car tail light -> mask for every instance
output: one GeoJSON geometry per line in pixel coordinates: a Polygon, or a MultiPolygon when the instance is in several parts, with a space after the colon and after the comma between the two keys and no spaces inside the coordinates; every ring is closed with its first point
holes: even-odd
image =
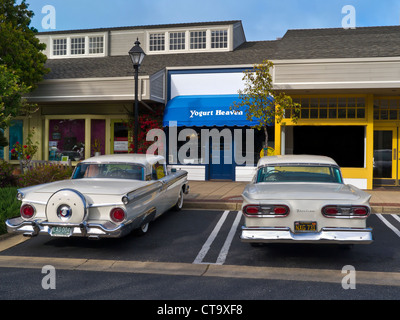
{"type": "Polygon", "coordinates": [[[368,217],[370,212],[369,208],[365,206],[327,206],[322,209],[322,214],[326,217],[332,218],[349,217],[368,217]]]}
{"type": "Polygon", "coordinates": [[[288,207],[284,206],[275,206],[273,209],[274,213],[277,215],[286,215],[288,212],[288,207]]]}
{"type": "Polygon", "coordinates": [[[259,212],[259,206],[253,206],[249,205],[244,208],[244,212],[248,215],[257,215],[259,212]]]}
{"type": "Polygon", "coordinates": [[[125,218],[125,211],[121,208],[115,208],[110,211],[110,217],[113,221],[118,223],[123,221],[125,218]]]}
{"type": "Polygon", "coordinates": [[[244,214],[249,217],[286,217],[289,213],[289,207],[285,205],[248,205],[243,208],[243,210],[244,214]]]}
{"type": "Polygon", "coordinates": [[[24,204],[20,209],[20,213],[23,218],[25,219],[29,219],[33,217],[35,213],[35,209],[32,205],[28,204],[24,204]]]}
{"type": "Polygon", "coordinates": [[[367,207],[354,207],[353,210],[353,214],[357,216],[367,216],[369,213],[369,211],[367,207]]]}

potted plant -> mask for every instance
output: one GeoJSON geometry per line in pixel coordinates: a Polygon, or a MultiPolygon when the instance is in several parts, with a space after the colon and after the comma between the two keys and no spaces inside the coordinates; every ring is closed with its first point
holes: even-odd
{"type": "Polygon", "coordinates": [[[97,156],[101,155],[101,150],[102,146],[100,140],[95,138],[94,143],[92,146],[92,152],[93,152],[95,156],[97,156]]]}
{"type": "Polygon", "coordinates": [[[34,129],[32,129],[29,133],[26,140],[26,144],[23,144],[17,141],[14,145],[12,150],[11,151],[12,154],[16,154],[21,161],[24,169],[29,167],[29,165],[34,155],[37,153],[38,149],[38,142],[33,143],[32,138],[34,134],[34,129]]]}

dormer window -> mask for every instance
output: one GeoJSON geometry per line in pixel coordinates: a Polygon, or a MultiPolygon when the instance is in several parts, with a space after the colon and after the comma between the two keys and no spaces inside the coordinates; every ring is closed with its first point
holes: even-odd
{"type": "Polygon", "coordinates": [[[164,31],[160,30],[156,30],[147,32],[147,45],[145,45],[146,51],[150,54],[179,53],[183,53],[205,51],[228,51],[230,47],[229,42],[229,28],[211,28],[207,29],[203,28],[184,29],[180,29],[164,31]]]}
{"type": "Polygon", "coordinates": [[[165,49],[165,33],[152,33],[154,34],[150,34],[149,43],[149,47],[150,51],[164,51],[165,49]]]}
{"type": "Polygon", "coordinates": [[[96,36],[94,37],[89,37],[89,54],[102,54],[104,51],[104,37],[102,36],[96,36]]]}
{"type": "Polygon", "coordinates": [[[211,32],[211,48],[227,48],[228,46],[228,41],[227,30],[214,30],[212,31],[211,32]]]}
{"type": "Polygon", "coordinates": [[[53,55],[56,56],[63,56],[67,55],[67,39],[63,38],[65,39],[54,39],[53,42],[53,55]]]}
{"type": "Polygon", "coordinates": [[[79,38],[71,38],[71,55],[81,55],[85,54],[85,38],[83,37],[79,38]]]}
{"type": "Polygon", "coordinates": [[[185,32],[171,32],[169,35],[170,46],[169,49],[172,50],[185,50],[186,46],[185,42],[186,42],[185,32]]]}
{"type": "Polygon", "coordinates": [[[105,50],[105,37],[102,33],[102,35],[73,36],[59,38],[53,37],[52,40],[51,58],[64,58],[88,56],[104,56],[105,50]]]}
{"type": "Polygon", "coordinates": [[[190,49],[205,49],[206,47],[206,31],[194,31],[190,32],[190,49]]]}

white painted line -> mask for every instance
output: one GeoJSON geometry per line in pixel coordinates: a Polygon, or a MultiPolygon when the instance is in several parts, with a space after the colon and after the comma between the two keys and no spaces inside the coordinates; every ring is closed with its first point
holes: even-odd
{"type": "Polygon", "coordinates": [[[392,214],[392,215],[396,220],[400,222],[400,217],[397,215],[396,214],[392,214]]]}
{"type": "Polygon", "coordinates": [[[239,211],[236,217],[228,235],[224,244],[217,259],[217,260],[216,264],[220,265],[224,264],[231,245],[232,241],[237,229],[238,225],[239,224],[241,219],[242,213],[243,212],[239,211]]]}
{"type": "Polygon", "coordinates": [[[398,236],[400,237],[400,230],[399,230],[388,221],[386,221],[388,220],[381,215],[383,214],[376,214],[377,217],[389,228],[398,236]]]}
{"type": "Polygon", "coordinates": [[[220,230],[230,211],[224,211],[224,212],[220,219],[213,230],[208,238],[202,247],[197,256],[193,262],[193,264],[201,264],[204,258],[208,252],[219,231],[220,230]]]}

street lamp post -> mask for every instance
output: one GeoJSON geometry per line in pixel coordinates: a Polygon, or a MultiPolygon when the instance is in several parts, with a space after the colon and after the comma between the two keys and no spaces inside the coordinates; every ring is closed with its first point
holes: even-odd
{"type": "Polygon", "coordinates": [[[140,48],[140,43],[138,39],[137,39],[134,46],[132,47],[128,53],[132,61],[135,72],[135,99],[134,118],[135,116],[134,123],[134,153],[138,153],[138,97],[138,71],[141,64],[145,56],[145,54],[141,47],[140,48]]]}

